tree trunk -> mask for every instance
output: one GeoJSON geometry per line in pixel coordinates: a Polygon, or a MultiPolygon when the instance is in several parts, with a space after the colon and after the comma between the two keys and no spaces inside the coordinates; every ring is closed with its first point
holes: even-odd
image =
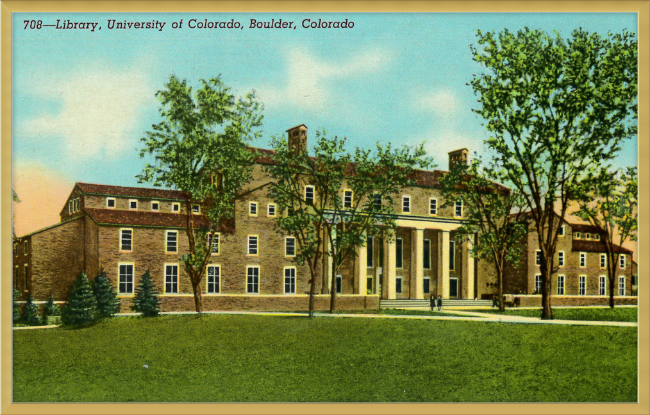
{"type": "Polygon", "coordinates": [[[193,291],[195,307],[197,313],[202,313],[203,309],[202,294],[201,290],[197,283],[192,282],[193,291]]]}
{"type": "Polygon", "coordinates": [[[551,276],[549,273],[550,268],[551,268],[545,258],[540,265],[540,270],[542,277],[542,313],[541,320],[553,320],[553,314],[551,306],[550,294],[551,290],[551,276]]]}
{"type": "Polygon", "coordinates": [[[498,286],[499,306],[499,310],[501,311],[505,311],[505,304],[503,290],[503,268],[501,267],[497,267],[498,286]]]}
{"type": "Polygon", "coordinates": [[[615,255],[612,255],[611,258],[608,258],[608,265],[609,299],[609,305],[612,310],[615,307],[614,300],[615,287],[616,277],[616,266],[615,255]]]}
{"type": "Polygon", "coordinates": [[[333,259],[332,272],[332,280],[330,289],[331,293],[330,300],[330,313],[334,313],[336,310],[336,302],[337,292],[336,288],[337,274],[338,268],[336,255],[333,259]]]}
{"type": "Polygon", "coordinates": [[[313,317],[314,309],[315,288],[316,274],[315,266],[310,266],[311,279],[310,284],[309,306],[309,317],[313,317]]]}

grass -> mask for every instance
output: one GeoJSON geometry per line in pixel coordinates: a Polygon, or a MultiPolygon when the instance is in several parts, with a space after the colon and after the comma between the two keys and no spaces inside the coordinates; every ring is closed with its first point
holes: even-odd
{"type": "MultiPolygon", "coordinates": [[[[614,309],[606,308],[553,308],[553,315],[554,319],[563,320],[604,321],[631,322],[637,322],[637,315],[638,311],[637,307],[619,307],[614,309]]],[[[499,312],[499,309],[482,310],[479,312],[496,313],[507,315],[529,317],[541,317],[541,308],[535,309],[507,309],[503,312],[499,312]]]]}
{"type": "Polygon", "coordinates": [[[151,318],[119,317],[81,330],[61,329],[13,331],[14,402],[537,402],[637,402],[637,328],[482,323],[478,322],[394,319],[343,318],[237,315],[186,315],[151,318]]]}

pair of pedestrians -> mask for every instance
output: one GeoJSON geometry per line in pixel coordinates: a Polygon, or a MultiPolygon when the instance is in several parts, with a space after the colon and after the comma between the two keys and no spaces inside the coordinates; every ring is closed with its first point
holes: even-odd
{"type": "Polygon", "coordinates": [[[433,294],[430,299],[430,303],[431,311],[433,311],[436,306],[438,309],[438,311],[440,311],[442,307],[442,300],[441,296],[439,296],[436,298],[433,294]]]}

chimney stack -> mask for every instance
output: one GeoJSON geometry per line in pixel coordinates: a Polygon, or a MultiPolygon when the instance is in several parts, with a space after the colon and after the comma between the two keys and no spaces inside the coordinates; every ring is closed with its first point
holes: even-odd
{"type": "Polygon", "coordinates": [[[455,150],[448,153],[449,155],[449,163],[448,168],[450,172],[456,163],[461,163],[468,166],[469,162],[469,152],[467,148],[463,148],[461,149],[455,150]]]}
{"type": "Polygon", "coordinates": [[[308,128],[303,124],[296,126],[291,128],[286,131],[288,135],[288,145],[290,151],[302,152],[307,153],[307,132],[308,128]]]}

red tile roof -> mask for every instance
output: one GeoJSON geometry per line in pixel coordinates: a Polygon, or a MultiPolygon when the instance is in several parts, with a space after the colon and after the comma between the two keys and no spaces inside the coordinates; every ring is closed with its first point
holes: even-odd
{"type": "MultiPolygon", "coordinates": [[[[599,241],[577,240],[574,239],[572,242],[572,251],[577,252],[589,252],[606,253],[606,249],[604,241],[599,241]]],[[[614,244],[614,253],[630,254],[631,256],[632,252],[628,249],[614,244]]]]}
{"type": "Polygon", "coordinates": [[[185,200],[187,194],[181,191],[156,188],[150,188],[130,187],[96,184],[78,182],[76,185],[83,194],[96,194],[116,196],[120,196],[139,197],[157,199],[164,199],[185,200]]]}
{"type": "MultiPolygon", "coordinates": [[[[186,215],[177,213],[165,213],[145,211],[128,210],[108,209],[85,208],[85,210],[92,219],[99,224],[157,227],[176,228],[186,228],[186,215]]],[[[207,229],[210,224],[208,217],[204,215],[194,215],[194,227],[202,229],[207,229]]],[[[234,232],[234,223],[229,223],[220,227],[220,232],[234,232]]]]}

